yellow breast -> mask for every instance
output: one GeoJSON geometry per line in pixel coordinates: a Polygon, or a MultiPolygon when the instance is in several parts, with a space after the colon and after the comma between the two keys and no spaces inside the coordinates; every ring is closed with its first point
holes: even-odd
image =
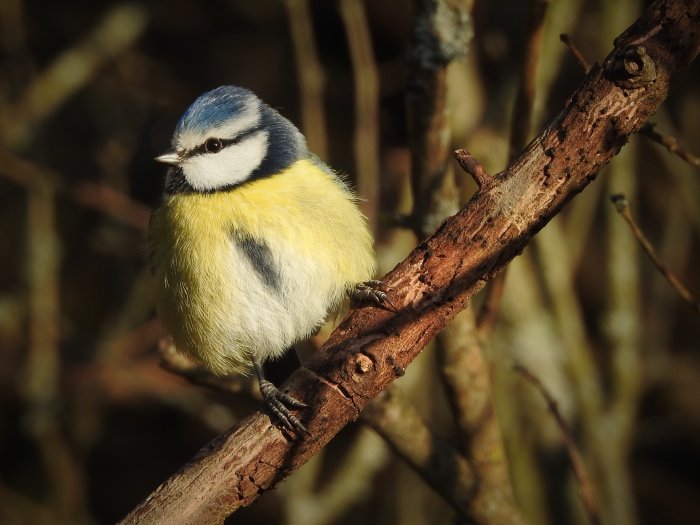
{"type": "Polygon", "coordinates": [[[202,360],[216,372],[225,373],[245,370],[252,352],[263,360],[278,355],[299,340],[308,336],[340,301],[350,285],[372,278],[374,263],[371,236],[353,198],[336,179],[309,160],[301,160],[279,175],[253,181],[227,192],[166,195],[161,206],[154,214],[149,234],[159,310],[166,326],[179,348],[202,360]],[[250,257],[242,252],[234,239],[242,235],[252,239],[269,249],[272,264],[279,275],[279,286],[272,287],[261,279],[250,257]]]}

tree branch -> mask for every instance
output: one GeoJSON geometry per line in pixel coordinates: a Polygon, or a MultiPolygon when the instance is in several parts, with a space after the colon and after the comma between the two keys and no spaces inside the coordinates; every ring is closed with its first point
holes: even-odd
{"type": "MultiPolygon", "coordinates": [[[[531,136],[532,117],[535,98],[537,71],[544,28],[544,23],[548,2],[541,0],[528,0],[528,22],[527,33],[523,42],[524,48],[521,58],[518,88],[511,124],[508,157],[509,164],[525,146],[531,136]]],[[[481,337],[486,339],[493,330],[496,324],[505,288],[505,270],[492,280],[487,290],[476,320],[478,330],[481,337]]]]}
{"type": "Polygon", "coordinates": [[[459,213],[447,220],[383,280],[392,290],[390,301],[400,309],[397,313],[367,306],[353,311],[337,328],[317,356],[291,376],[284,389],[312,407],[299,415],[312,435],[298,440],[290,439],[261,412],[253,414],[203,448],[196,457],[162,485],[125,519],[122,524],[172,523],[207,524],[220,522],[238,508],[249,504],[313,456],[344,426],[357,418],[365,405],[403,372],[424,347],[467,303],[470,297],[520,253],[531,237],[559,212],[565,203],[586,187],[602,167],[621,149],[630,134],[639,130],[668,94],[670,80],[695,57],[700,46],[700,0],[657,0],[615,43],[615,47],[602,65],[593,67],[564,110],[486,190],[479,191],[459,213]]]}
{"type": "Polygon", "coordinates": [[[480,516],[474,516],[473,499],[479,484],[478,473],[466,459],[440,437],[432,433],[419,414],[403,396],[398,388],[389,386],[362,412],[362,419],[382,437],[398,456],[454,507],[462,519],[474,518],[475,523],[484,523],[480,516]]]}

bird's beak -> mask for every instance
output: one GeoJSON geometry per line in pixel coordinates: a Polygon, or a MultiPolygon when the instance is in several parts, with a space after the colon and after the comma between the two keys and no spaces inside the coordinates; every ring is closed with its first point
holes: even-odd
{"type": "Polygon", "coordinates": [[[178,153],[174,150],[170,150],[154,159],[155,161],[171,165],[177,165],[182,160],[178,153]]]}

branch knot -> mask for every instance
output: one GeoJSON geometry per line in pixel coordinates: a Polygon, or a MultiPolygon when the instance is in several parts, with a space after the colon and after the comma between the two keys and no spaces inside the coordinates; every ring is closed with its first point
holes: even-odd
{"type": "Polygon", "coordinates": [[[656,67],[652,58],[648,55],[644,46],[639,45],[628,48],[613,60],[610,64],[607,70],[610,79],[622,88],[635,89],[646,85],[656,80],[657,76],[656,67]]]}

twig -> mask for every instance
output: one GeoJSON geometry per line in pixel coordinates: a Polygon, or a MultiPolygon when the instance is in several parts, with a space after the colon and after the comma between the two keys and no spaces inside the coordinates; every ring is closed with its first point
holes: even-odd
{"type": "Polygon", "coordinates": [[[69,188],[68,192],[77,202],[86,207],[94,209],[140,231],[145,231],[150,219],[150,209],[145,205],[134,200],[127,195],[104,184],[98,183],[85,182],[69,188]]]}
{"type": "Polygon", "coordinates": [[[512,368],[538,390],[544,399],[550,412],[554,418],[560,430],[570,461],[572,470],[577,483],[580,497],[591,522],[595,525],[600,523],[599,510],[587,470],[568,424],[558,409],[557,403],[542,382],[524,366],[517,364],[512,368]]]}
{"type": "Polygon", "coordinates": [[[355,96],[355,127],[354,144],[356,179],[358,191],[366,201],[362,207],[372,231],[376,231],[377,223],[377,212],[379,200],[379,179],[380,175],[379,158],[379,76],[373,54],[371,38],[363,2],[359,0],[340,0],[340,13],[345,29],[349,47],[353,69],[355,96]]]}
{"type": "Polygon", "coordinates": [[[688,290],[674,273],[667,269],[658,256],[654,248],[641,230],[632,216],[625,196],[621,194],[611,195],[610,198],[616,209],[625,220],[629,226],[633,234],[640,244],[652,262],[678,294],[688,305],[688,306],[700,316],[700,305],[694,295],[688,290]]]}
{"type": "Polygon", "coordinates": [[[649,122],[638,132],[642,135],[665,147],[669,152],[676,155],[694,167],[700,167],[700,157],[697,156],[686,150],[676,137],[669,135],[662,135],[655,130],[655,123],[649,122]]]}
{"type": "Polygon", "coordinates": [[[425,346],[462,309],[490,276],[504,268],[571,198],[580,193],[625,144],[630,134],[638,131],[667,95],[672,80],[694,58],[700,46],[700,32],[694,31],[700,18],[700,3],[680,4],[672,0],[656,0],[620,38],[602,67],[593,68],[571,98],[579,103],[568,105],[514,161],[487,192],[478,192],[458,214],[448,219],[385,277],[383,283],[397,291],[391,297],[400,310],[399,314],[368,305],[355,310],[338,326],[320,352],[292,375],[282,389],[311,407],[299,414],[312,436],[292,441],[261,412],[249,416],[201,450],[197,456],[151,494],[120,523],[124,524],[187,523],[194,525],[219,522],[239,508],[249,504],[312,457],[348,423],[356,419],[368,402],[400,375],[425,346]],[[630,43],[644,36],[662,82],[648,83],[644,89],[623,90],[604,76],[604,71],[620,60],[630,43]],[[660,30],[650,35],[645,32],[649,26],[660,30]]]}
{"type": "Polygon", "coordinates": [[[100,342],[96,345],[94,357],[94,361],[119,362],[129,361],[135,356],[142,352],[145,348],[152,347],[165,333],[164,329],[160,323],[152,314],[153,309],[152,298],[152,278],[150,269],[146,264],[134,278],[122,304],[114,315],[106,317],[96,340],[100,342]]]}
{"type": "Polygon", "coordinates": [[[164,369],[181,376],[196,385],[205,386],[227,394],[243,394],[258,401],[262,399],[258,390],[252,387],[252,382],[239,375],[222,377],[213,375],[209,370],[178,353],[170,339],[166,337],[160,340],[158,347],[161,365],[164,369]]]}
{"type": "Polygon", "coordinates": [[[480,191],[488,188],[492,181],[491,177],[486,171],[476,158],[471,155],[467,150],[459,149],[454,152],[454,155],[460,166],[467,173],[472,176],[480,191]]]}
{"type": "MultiPolygon", "coordinates": [[[[555,336],[566,355],[564,361],[564,373],[569,376],[575,402],[585,429],[590,432],[586,436],[590,443],[595,443],[597,423],[602,419],[605,407],[605,392],[601,384],[601,377],[593,351],[593,347],[587,332],[582,307],[578,299],[574,275],[574,267],[568,251],[564,248],[567,244],[566,232],[559,221],[554,221],[534,239],[533,246],[548,304],[547,312],[556,326],[555,336]]],[[[592,186],[590,191],[597,191],[592,186]]]]}
{"type": "Polygon", "coordinates": [[[569,35],[563,32],[560,36],[560,40],[566,45],[585,73],[589,71],[591,67],[590,64],[575,44],[569,35]]]}
{"type": "Polygon", "coordinates": [[[134,228],[139,231],[145,232],[150,218],[150,208],[132,199],[126,195],[103,184],[85,182],[74,186],[70,186],[62,180],[59,174],[47,168],[42,167],[7,150],[0,148],[0,175],[16,183],[29,188],[38,180],[43,180],[55,190],[66,194],[83,206],[95,209],[134,228]]]}
{"type": "Polygon", "coordinates": [[[568,54],[568,50],[559,44],[559,34],[563,32],[571,32],[580,25],[585,8],[586,0],[567,0],[566,2],[550,1],[547,10],[547,18],[551,23],[546,24],[542,39],[540,60],[537,69],[537,90],[539,94],[536,98],[534,105],[532,123],[539,128],[544,123],[543,119],[550,118],[552,111],[552,100],[548,94],[554,94],[553,90],[558,79],[561,79],[564,61],[568,54]]]}
{"type": "Polygon", "coordinates": [[[128,367],[134,360],[148,352],[165,336],[165,331],[160,321],[156,318],[152,318],[128,330],[123,326],[119,333],[107,333],[100,338],[101,342],[96,352],[96,361],[103,361],[106,366],[112,366],[120,362],[128,367]]]}
{"type": "MultiPolygon", "coordinates": [[[[678,205],[670,206],[660,219],[663,225],[659,234],[660,243],[656,246],[658,254],[668,267],[679,269],[687,268],[688,262],[692,260],[693,232],[694,227],[699,230],[697,221],[689,220],[688,215],[693,215],[693,204],[696,209],[700,203],[693,202],[700,193],[687,188],[679,189],[678,196],[686,201],[678,205]]],[[[646,318],[656,320],[647,327],[648,335],[645,339],[645,348],[649,349],[649,354],[645,354],[645,360],[655,358],[660,359],[667,358],[669,353],[674,346],[673,340],[675,336],[674,329],[678,320],[673,313],[676,307],[686,308],[678,304],[676,291],[669,287],[665,279],[654,279],[649,294],[645,299],[645,304],[650,306],[645,311],[646,318]]],[[[674,166],[675,158],[662,154],[659,159],[681,184],[684,179],[700,183],[690,165],[674,166]]],[[[645,364],[645,370],[650,369],[645,364]]],[[[695,216],[700,217],[696,211],[695,216]]]]}
{"type": "Polygon", "coordinates": [[[309,0],[284,0],[287,9],[294,51],[297,77],[300,88],[302,130],[310,149],[322,159],[327,159],[327,138],[323,100],[323,91],[325,83],[323,71],[318,56],[309,4],[309,0]]]}
{"type": "Polygon", "coordinates": [[[495,326],[499,313],[505,285],[505,271],[493,278],[488,288],[477,315],[477,326],[482,338],[486,338],[491,332],[495,326]]]}
{"type": "MultiPolygon", "coordinates": [[[[640,259],[635,239],[630,235],[624,222],[619,219],[615,210],[611,207],[604,210],[607,232],[604,268],[606,295],[601,313],[602,340],[607,356],[606,389],[608,393],[602,416],[598,420],[581,421],[583,431],[588,437],[589,454],[587,458],[590,463],[593,480],[601,506],[602,520],[611,523],[633,523],[637,521],[634,487],[634,476],[630,470],[628,459],[634,439],[640,400],[644,387],[645,358],[643,350],[644,317],[641,310],[642,296],[640,289],[640,259]]],[[[636,172],[636,151],[639,144],[635,141],[628,146],[608,168],[608,177],[604,182],[608,193],[613,190],[635,196],[639,178],[636,172]]],[[[612,5],[607,10],[617,11],[612,5]]]]}
{"type": "Polygon", "coordinates": [[[473,516],[473,496],[478,484],[477,474],[467,460],[431,431],[415,410],[403,397],[398,389],[392,386],[385,390],[362,411],[361,419],[382,436],[394,451],[405,461],[432,487],[451,504],[456,511],[464,518],[474,517],[476,523],[488,523],[473,516]]]}
{"type": "Polygon", "coordinates": [[[565,250],[567,251],[571,266],[574,269],[579,268],[585,256],[585,252],[590,235],[593,230],[595,223],[600,195],[603,191],[603,185],[593,185],[589,189],[585,198],[576,200],[569,209],[565,220],[561,221],[564,238],[567,241],[565,250]]]}
{"type": "Polygon", "coordinates": [[[29,341],[24,376],[21,387],[30,410],[39,410],[40,427],[50,425],[55,415],[51,407],[56,403],[58,395],[58,380],[60,373],[59,342],[59,303],[60,241],[56,231],[55,202],[55,194],[52,187],[43,179],[39,178],[28,188],[27,233],[27,276],[29,292],[29,341]]]}

